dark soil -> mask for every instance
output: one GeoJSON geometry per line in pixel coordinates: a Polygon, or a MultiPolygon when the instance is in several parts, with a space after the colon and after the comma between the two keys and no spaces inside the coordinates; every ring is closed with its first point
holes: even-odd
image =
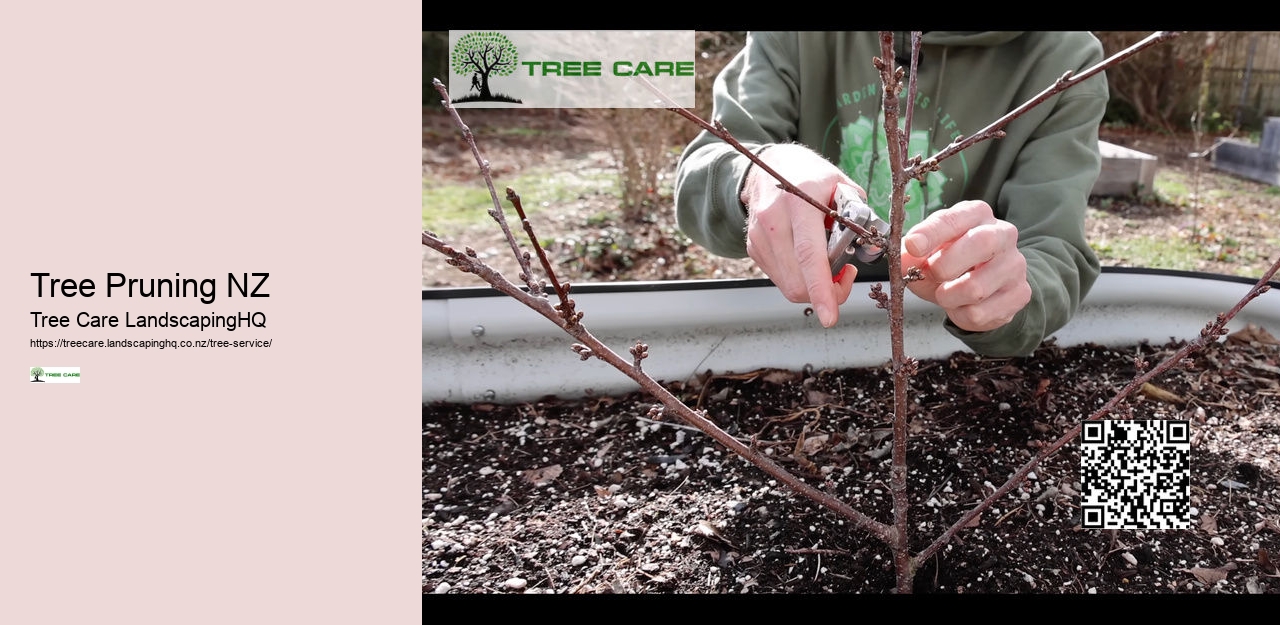
{"type": "MultiPolygon", "coordinates": [[[[687,425],[652,418],[653,401],[637,393],[626,397],[504,405],[427,405],[423,407],[423,593],[887,593],[896,587],[888,547],[834,513],[798,496],[687,425]]],[[[1120,406],[1118,418],[1186,420],[1191,427],[1189,530],[1082,530],[1079,440],[1070,442],[928,562],[915,578],[915,593],[1280,593],[1280,348],[1264,333],[1213,345],[1120,406]]],[[[1033,456],[1103,404],[1136,374],[1135,356],[1156,363],[1178,345],[1121,348],[1045,346],[1028,358],[992,359],[959,352],[946,359],[923,362],[912,383],[914,403],[908,454],[913,552],[923,548],[1033,456]]],[[[885,368],[711,376],[668,386],[725,430],[763,450],[788,470],[882,522],[891,518],[886,454],[893,385],[885,368]]]]}

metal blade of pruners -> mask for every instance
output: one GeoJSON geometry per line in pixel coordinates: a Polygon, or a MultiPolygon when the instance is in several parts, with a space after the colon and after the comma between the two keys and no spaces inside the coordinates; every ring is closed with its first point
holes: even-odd
{"type": "MultiPolygon", "coordinates": [[[[833,225],[828,238],[828,256],[833,277],[854,258],[864,263],[870,263],[879,259],[885,251],[837,221],[833,225]]],[[[871,207],[864,202],[853,188],[841,183],[837,188],[831,207],[844,217],[868,230],[875,229],[876,233],[888,235],[890,225],[879,218],[871,207]]]]}

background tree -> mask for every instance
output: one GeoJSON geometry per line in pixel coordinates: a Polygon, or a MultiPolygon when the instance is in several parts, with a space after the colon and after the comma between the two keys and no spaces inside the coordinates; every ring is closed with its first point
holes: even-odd
{"type": "Polygon", "coordinates": [[[442,108],[438,94],[431,85],[432,78],[441,76],[448,77],[449,69],[449,42],[448,31],[422,31],[423,90],[423,107],[437,109],[442,108]]]}
{"type": "MultiPolygon", "coordinates": [[[[1111,94],[1106,121],[1123,121],[1168,132],[1187,126],[1195,109],[1199,89],[1209,48],[1210,32],[1187,32],[1177,39],[1136,57],[1129,62],[1109,69],[1107,73],[1111,94]]],[[[1113,54],[1132,45],[1146,36],[1148,32],[1132,31],[1102,31],[1094,33],[1102,43],[1106,54],[1113,54]]]]}

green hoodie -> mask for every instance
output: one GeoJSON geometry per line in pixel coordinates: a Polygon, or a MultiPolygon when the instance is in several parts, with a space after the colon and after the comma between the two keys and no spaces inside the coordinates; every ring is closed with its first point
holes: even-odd
{"type": "MultiPolygon", "coordinates": [[[[1026,355],[1068,321],[1099,274],[1099,264],[1083,235],[1088,194],[1101,169],[1096,137],[1108,96],[1106,78],[1101,73],[1046,101],[1006,126],[1006,137],[984,141],[943,162],[940,171],[908,186],[906,229],[929,213],[968,199],[986,200],[999,218],[1016,225],[1032,292],[1031,301],[1009,324],[988,332],[967,332],[946,321],[948,330],[976,352],[998,356],[1026,355]]],[[[801,142],[822,154],[868,192],[868,203],[887,219],[890,192],[879,75],[870,60],[882,54],[877,33],[841,32],[755,33],[714,82],[714,114],[743,145],[757,152],[779,142],[801,142]]],[[[1027,32],[927,32],[922,39],[916,102],[909,146],[910,155],[937,153],[956,137],[970,135],[1043,91],[1068,71],[1081,71],[1103,60],[1102,45],[1089,33],[1027,32]]],[[[676,181],[676,207],[680,227],[693,240],[720,256],[745,257],[745,209],[739,197],[749,160],[708,132],[700,133],[681,156],[676,181]]],[[[894,40],[898,65],[910,66],[909,34],[897,33],[894,40]]],[[[859,279],[887,279],[887,260],[870,266],[858,264],[859,279]]]]}

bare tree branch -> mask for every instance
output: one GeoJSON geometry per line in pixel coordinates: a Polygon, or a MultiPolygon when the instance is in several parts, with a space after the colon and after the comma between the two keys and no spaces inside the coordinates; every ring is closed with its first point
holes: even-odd
{"type": "Polygon", "coordinates": [[[1178,36],[1179,32],[1161,31],[1153,34],[1076,75],[1069,71],[1065,73],[1052,85],[1039,94],[972,135],[968,137],[958,138],[941,151],[913,166],[908,168],[908,176],[919,179],[928,173],[937,170],[940,162],[979,142],[1003,136],[1003,127],[1054,95],[1067,89],[1118,63],[1122,62],[1145,48],[1178,36]]]}
{"type": "Polygon", "coordinates": [[[636,77],[665,104],[668,109],[684,117],[731,146],[741,154],[748,158],[753,164],[773,177],[778,183],[779,188],[801,199],[823,213],[828,218],[843,225],[874,244],[883,247],[886,241],[884,233],[879,233],[869,230],[839,214],[836,210],[823,205],[793,184],[774,170],[749,149],[744,146],[718,121],[713,124],[705,121],[692,112],[680,106],[644,77],[636,77]]]}
{"type": "Polygon", "coordinates": [[[497,192],[492,180],[490,163],[482,157],[474,141],[474,137],[470,129],[463,121],[450,102],[446,86],[438,79],[433,79],[433,87],[444,96],[442,102],[460,128],[482,173],[488,188],[494,206],[488,213],[500,226],[513,253],[521,266],[522,278],[533,292],[542,293],[534,281],[528,255],[522,253],[512,231],[506,221],[497,192]]]}

